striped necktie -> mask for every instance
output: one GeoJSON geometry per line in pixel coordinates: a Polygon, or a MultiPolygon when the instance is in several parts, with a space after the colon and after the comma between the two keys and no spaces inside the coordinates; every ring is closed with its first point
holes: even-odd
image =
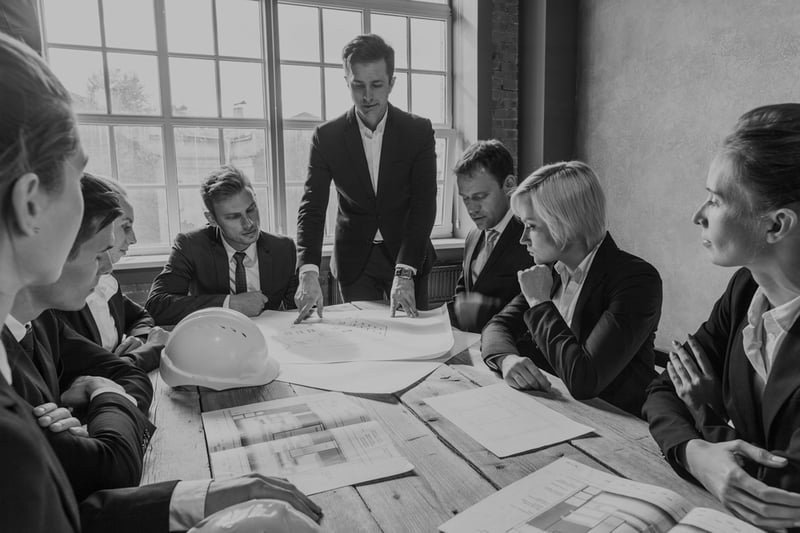
{"type": "Polygon", "coordinates": [[[475,282],[486,264],[491,254],[499,236],[499,232],[493,229],[489,229],[484,231],[484,242],[482,247],[472,262],[472,275],[473,283],[475,282]]]}
{"type": "Polygon", "coordinates": [[[244,264],[244,260],[247,255],[243,252],[234,252],[233,257],[236,263],[235,272],[235,293],[239,294],[247,292],[247,283],[246,272],[244,264]]]}

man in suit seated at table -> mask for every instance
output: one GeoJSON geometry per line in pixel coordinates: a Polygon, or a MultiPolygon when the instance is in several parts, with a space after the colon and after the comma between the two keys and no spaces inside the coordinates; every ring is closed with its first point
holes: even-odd
{"type": "Polygon", "coordinates": [[[468,147],[454,167],[459,193],[470,217],[476,225],[468,234],[465,244],[462,272],[457,284],[454,300],[448,304],[452,325],[464,331],[480,332],[490,319],[518,294],[517,272],[533,265],[533,259],[520,242],[523,226],[511,213],[509,195],[517,185],[512,155],[500,141],[492,139],[475,143],[468,147]]]}
{"type": "Polygon", "coordinates": [[[294,307],[293,298],[297,285],[295,244],[290,238],[261,231],[259,213],[254,190],[248,178],[239,169],[226,165],[211,172],[201,185],[201,193],[206,210],[208,227],[177,235],[170,256],[162,271],[155,279],[145,306],[159,326],[175,324],[191,312],[208,307],[226,307],[239,311],[248,316],[257,316],[265,309],[288,309],[294,307]]]}

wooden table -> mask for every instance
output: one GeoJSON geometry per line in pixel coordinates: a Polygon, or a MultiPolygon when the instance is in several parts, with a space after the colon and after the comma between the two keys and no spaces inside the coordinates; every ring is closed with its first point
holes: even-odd
{"type": "MultiPolygon", "coordinates": [[[[435,532],[440,524],[499,489],[561,457],[568,457],[593,467],[632,479],[669,488],[685,496],[697,505],[723,509],[708,493],[678,477],[662,457],[643,422],[600,400],[579,402],[571,398],[560,381],[552,377],[555,393],[536,395],[542,403],[576,421],[596,428],[596,434],[540,450],[504,459],[498,459],[425,403],[424,398],[461,391],[498,382],[500,378],[485,367],[476,348],[461,353],[410,389],[393,395],[353,395],[388,432],[398,449],[415,467],[413,473],[397,478],[341,488],[311,496],[323,508],[325,515],[321,524],[326,531],[346,533],[371,532],[435,532]]],[[[319,390],[277,382],[264,386],[222,391],[177,391],[169,388],[156,376],[154,382],[156,387],[151,416],[158,427],[146,456],[142,484],[173,479],[201,479],[211,477],[200,412],[297,395],[316,394],[319,390]]]]}

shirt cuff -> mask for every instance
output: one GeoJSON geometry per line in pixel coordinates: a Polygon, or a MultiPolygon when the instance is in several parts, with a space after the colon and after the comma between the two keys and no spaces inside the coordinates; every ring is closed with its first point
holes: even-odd
{"type": "Polygon", "coordinates": [[[298,276],[303,274],[306,272],[314,272],[318,274],[319,272],[319,268],[317,265],[311,264],[305,264],[300,267],[298,272],[298,276]]]}
{"type": "Polygon", "coordinates": [[[497,364],[496,361],[500,358],[510,355],[515,355],[510,353],[502,353],[498,354],[492,355],[484,359],[485,364],[492,370],[496,371],[501,372],[501,370],[497,364]]]}
{"type": "Polygon", "coordinates": [[[229,305],[230,295],[227,295],[224,300],[222,306],[224,308],[229,308],[229,305]]]}
{"type": "Polygon", "coordinates": [[[90,402],[97,396],[103,393],[107,392],[119,395],[125,398],[131,402],[135,407],[138,407],[138,403],[136,399],[131,395],[125,392],[121,392],[115,388],[111,387],[102,387],[95,390],[90,396],[90,402]]]}
{"type": "Polygon", "coordinates": [[[415,277],[417,273],[417,269],[409,265],[404,264],[400,263],[398,263],[397,262],[396,267],[405,268],[412,270],[413,275],[415,275],[415,277]]]}
{"type": "Polygon", "coordinates": [[[205,512],[205,500],[211,480],[196,480],[192,481],[181,481],[177,483],[174,489],[170,500],[169,511],[169,532],[185,531],[195,526],[198,522],[204,518],[205,512]]]}

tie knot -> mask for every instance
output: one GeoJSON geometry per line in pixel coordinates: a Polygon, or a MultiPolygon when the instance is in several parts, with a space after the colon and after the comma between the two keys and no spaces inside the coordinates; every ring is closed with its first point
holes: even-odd
{"type": "Polygon", "coordinates": [[[238,251],[233,254],[233,257],[237,265],[243,265],[246,256],[245,252],[238,251]]]}
{"type": "Polygon", "coordinates": [[[493,229],[488,229],[490,230],[486,230],[486,241],[488,246],[492,247],[495,243],[496,240],[500,233],[493,229]]]}

